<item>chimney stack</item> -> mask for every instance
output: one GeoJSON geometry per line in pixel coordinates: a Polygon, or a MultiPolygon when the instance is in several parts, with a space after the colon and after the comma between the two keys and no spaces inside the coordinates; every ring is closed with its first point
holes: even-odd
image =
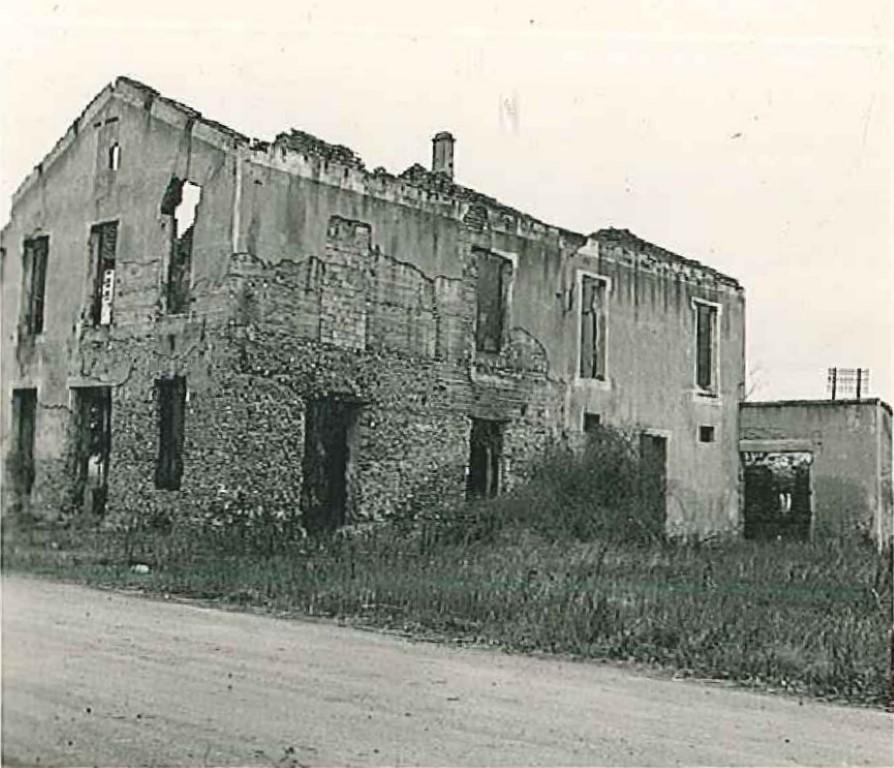
{"type": "Polygon", "coordinates": [[[435,135],[433,139],[432,171],[436,173],[442,173],[452,180],[454,176],[454,147],[455,139],[449,132],[441,131],[435,135]]]}

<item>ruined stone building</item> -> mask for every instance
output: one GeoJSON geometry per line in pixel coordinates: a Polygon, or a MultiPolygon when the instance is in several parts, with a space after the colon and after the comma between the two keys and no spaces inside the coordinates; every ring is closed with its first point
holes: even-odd
{"type": "Polygon", "coordinates": [[[5,460],[4,505],[41,517],[197,514],[222,506],[300,516],[309,529],[411,513],[434,501],[498,493],[524,477],[532,459],[552,439],[573,439],[600,423],[624,428],[635,435],[647,465],[666,482],[666,521],[669,532],[737,532],[740,528],[738,417],[744,374],[744,293],[736,280],[642,240],[625,230],[603,229],[587,236],[545,223],[453,181],[454,138],[443,132],[434,137],[432,170],[415,164],[399,175],[368,169],[354,152],[293,129],[270,142],[250,139],[123,76],[99,93],[14,194],[11,222],[2,231],[2,449],[5,460]]]}

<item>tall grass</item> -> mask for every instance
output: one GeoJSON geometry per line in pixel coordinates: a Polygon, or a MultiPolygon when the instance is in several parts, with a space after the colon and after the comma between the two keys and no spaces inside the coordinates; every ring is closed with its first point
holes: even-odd
{"type": "Polygon", "coordinates": [[[659,481],[642,467],[633,439],[622,431],[602,426],[590,433],[582,450],[573,450],[565,443],[552,444],[533,464],[529,481],[499,497],[461,505],[448,509],[438,509],[423,517],[423,521],[435,520],[437,534],[454,541],[492,541],[499,532],[507,528],[531,531],[549,540],[653,542],[663,538],[664,516],[654,501],[660,492],[659,481]]]}
{"type": "Polygon", "coordinates": [[[151,591],[211,598],[228,604],[257,606],[276,612],[341,618],[433,637],[452,638],[523,651],[534,650],[654,664],[691,674],[876,705],[888,704],[891,688],[892,558],[859,541],[682,543],[663,541],[656,519],[633,519],[644,492],[634,456],[622,437],[609,436],[581,454],[549,453],[538,465],[530,482],[506,497],[436,510],[417,520],[345,531],[329,537],[308,539],[286,521],[261,527],[176,525],[166,533],[147,530],[30,532],[31,543],[21,538],[5,543],[5,566],[79,579],[93,584],[136,585],[151,591]],[[136,574],[129,568],[135,560],[149,564],[149,574],[136,574]]]}

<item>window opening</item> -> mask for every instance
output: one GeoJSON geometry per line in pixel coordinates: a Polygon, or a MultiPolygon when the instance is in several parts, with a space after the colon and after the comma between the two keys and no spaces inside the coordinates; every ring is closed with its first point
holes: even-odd
{"type": "Polygon", "coordinates": [[[696,301],[696,352],[697,356],[696,367],[696,384],[701,390],[712,393],[716,392],[716,376],[715,372],[717,307],[696,301]]]}
{"type": "Polygon", "coordinates": [[[118,222],[108,222],[95,225],[91,228],[90,245],[93,263],[95,267],[94,285],[90,313],[91,321],[94,326],[108,326],[112,324],[115,287],[116,254],[118,222]]]}
{"type": "Polygon", "coordinates": [[[25,240],[23,252],[23,277],[24,281],[23,292],[23,312],[22,323],[25,336],[36,336],[44,331],[45,298],[49,239],[47,235],[25,240]]]}
{"type": "Polygon", "coordinates": [[[581,278],[581,286],[579,376],[583,379],[606,380],[606,280],[583,274],[581,278]]]}
{"type": "Polygon", "coordinates": [[[476,251],[477,270],[476,295],[476,351],[499,352],[502,348],[508,301],[508,290],[512,273],[512,261],[487,251],[476,251]]]}
{"type": "Polygon", "coordinates": [[[186,312],[189,306],[190,296],[191,266],[196,215],[202,192],[201,186],[194,183],[173,178],[169,184],[162,201],[161,214],[171,217],[171,240],[166,291],[166,308],[168,313],[175,314],[186,312]]]}
{"type": "Polygon", "coordinates": [[[708,443],[714,442],[715,438],[715,430],[714,426],[706,426],[704,425],[699,427],[699,442],[708,443]]]}

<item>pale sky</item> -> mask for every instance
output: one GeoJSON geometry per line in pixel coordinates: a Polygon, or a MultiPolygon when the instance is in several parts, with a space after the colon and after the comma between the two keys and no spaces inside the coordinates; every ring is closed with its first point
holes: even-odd
{"type": "Polygon", "coordinates": [[[8,220],[11,193],[97,92],[121,73],[129,75],[244,133],[266,140],[293,126],[354,148],[371,168],[381,165],[396,173],[415,162],[430,164],[430,136],[442,129],[455,133],[457,180],[549,222],[586,233],[608,226],[628,228],[648,240],[736,276],[746,289],[748,360],[753,398],[823,397],[828,366],[871,368],[870,394],[894,400],[892,258],[891,4],[885,0],[602,0],[403,2],[211,2],[194,0],[138,2],[3,0],[2,86],[0,101],[0,219],[8,220]]]}

